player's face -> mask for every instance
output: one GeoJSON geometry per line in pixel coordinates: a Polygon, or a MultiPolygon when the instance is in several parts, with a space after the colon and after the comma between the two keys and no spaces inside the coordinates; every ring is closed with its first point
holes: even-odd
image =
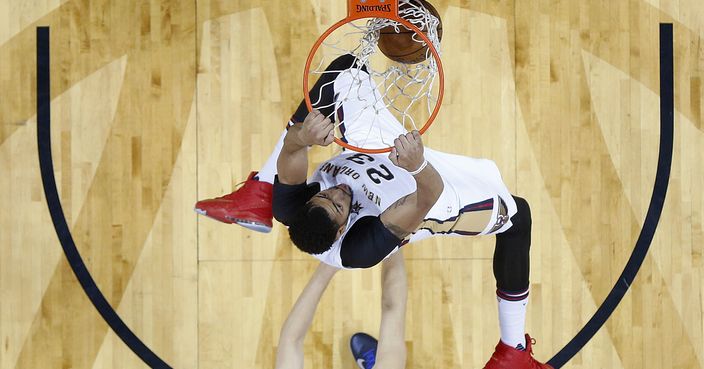
{"type": "Polygon", "coordinates": [[[345,224],[349,215],[352,197],[351,188],[347,185],[343,184],[322,191],[315,195],[310,201],[316,205],[324,208],[336,224],[341,226],[345,224]]]}

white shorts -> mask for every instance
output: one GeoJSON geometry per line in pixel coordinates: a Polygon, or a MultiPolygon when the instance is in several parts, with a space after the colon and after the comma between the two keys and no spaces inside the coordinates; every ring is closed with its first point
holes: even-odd
{"type": "Polygon", "coordinates": [[[343,122],[340,128],[344,136],[344,140],[352,145],[372,149],[391,147],[395,138],[408,132],[391,113],[387,108],[382,98],[369,74],[356,67],[342,71],[335,80],[334,87],[336,102],[337,120],[343,122]]]}
{"type": "MultiPolygon", "coordinates": [[[[490,199],[494,200],[493,212],[488,222],[482,229],[475,229],[477,235],[502,233],[511,227],[510,217],[517,213],[516,203],[502,179],[500,172],[493,161],[446,153],[425,147],[425,156],[442,177],[445,187],[439,199],[425,218],[437,220],[441,223],[447,221],[455,221],[461,216],[468,205],[480,203],[490,199]]],[[[336,104],[337,111],[344,119],[344,126],[340,127],[346,141],[353,145],[368,148],[382,148],[393,146],[394,139],[408,132],[386,107],[373,81],[365,71],[353,68],[340,73],[333,84],[337,99],[336,104]]],[[[422,228],[411,237],[412,242],[437,234],[458,235],[467,235],[455,232],[440,233],[422,228]]]]}

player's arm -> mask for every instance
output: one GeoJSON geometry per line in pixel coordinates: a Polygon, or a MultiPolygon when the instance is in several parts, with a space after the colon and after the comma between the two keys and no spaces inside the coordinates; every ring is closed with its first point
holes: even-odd
{"type": "Polygon", "coordinates": [[[330,281],[338,269],[323,263],[320,263],[310,280],[295,303],[282,328],[280,334],[276,360],[276,369],[303,369],[304,360],[303,345],[304,339],[313,319],[315,311],[323,293],[327,287],[330,281]]]}
{"type": "Polygon", "coordinates": [[[300,184],[305,182],[307,178],[308,160],[308,147],[315,144],[317,145],[326,146],[333,142],[334,136],[334,125],[331,120],[318,111],[313,109],[306,117],[303,123],[295,124],[289,128],[285,137],[283,147],[279,155],[277,162],[277,167],[279,182],[285,184],[300,184]]]}
{"type": "Polygon", "coordinates": [[[375,368],[384,369],[400,369],[405,368],[406,359],[405,332],[405,321],[407,297],[407,279],[404,258],[400,250],[382,263],[382,313],[375,368]]]}
{"type": "Polygon", "coordinates": [[[443,190],[444,186],[442,179],[431,163],[425,164],[424,149],[420,134],[415,130],[396,139],[389,157],[392,163],[410,172],[416,171],[425,165],[424,169],[414,175],[417,187],[416,191],[398,200],[381,214],[380,219],[387,229],[402,239],[417,229],[429,211],[436,202],[443,190]]]}

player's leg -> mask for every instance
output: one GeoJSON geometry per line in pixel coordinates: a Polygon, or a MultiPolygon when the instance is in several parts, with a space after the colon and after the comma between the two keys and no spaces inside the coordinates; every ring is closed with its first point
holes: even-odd
{"type": "Polygon", "coordinates": [[[358,68],[354,67],[337,76],[334,84],[336,107],[336,121],[343,141],[355,146],[371,149],[382,148],[393,146],[393,141],[400,135],[408,132],[390,111],[387,106],[388,100],[383,97],[373,78],[367,73],[366,68],[358,68]]]}
{"type": "MultiPolygon", "coordinates": [[[[407,132],[399,122],[391,113],[387,107],[387,103],[364,65],[360,66],[355,56],[347,54],[339,57],[330,64],[310,91],[309,96],[313,107],[335,122],[340,134],[340,139],[355,146],[369,148],[380,148],[392,146],[395,138],[407,132]]],[[[302,101],[292,119],[295,122],[300,122],[304,119],[308,112],[306,104],[302,101]]]]}
{"type": "Polygon", "coordinates": [[[514,197],[518,211],[512,218],[513,225],[508,231],[496,235],[496,244],[493,261],[493,271],[496,279],[497,289],[497,298],[499,305],[499,315],[501,330],[501,338],[504,343],[515,348],[526,349],[525,334],[525,320],[529,291],[529,276],[530,262],[529,253],[531,241],[531,220],[530,209],[527,201],[521,198],[514,197]]]}
{"type": "MultiPolygon", "coordinates": [[[[309,97],[313,108],[318,110],[325,116],[334,121],[337,108],[337,96],[339,91],[336,86],[343,75],[356,75],[360,73],[366,74],[366,67],[357,68],[357,58],[349,54],[345,54],[334,59],[320,76],[309,92],[309,97]]],[[[308,109],[305,100],[302,100],[291,118],[291,122],[296,123],[303,122],[308,113],[308,109]]]]}
{"type": "MultiPolygon", "coordinates": [[[[335,106],[335,95],[334,84],[339,75],[344,71],[349,70],[355,65],[356,59],[353,55],[342,55],[331,62],[328,66],[325,71],[311,89],[309,93],[313,108],[318,110],[324,115],[334,120],[335,106]]],[[[278,157],[283,146],[283,142],[286,134],[286,130],[281,135],[269,157],[256,176],[258,180],[270,183],[274,183],[274,177],[277,173],[276,165],[278,157]]],[[[292,125],[303,122],[308,114],[308,109],[303,99],[286,125],[286,129],[292,125]]]]}
{"type": "MultiPolygon", "coordinates": [[[[202,200],[196,203],[195,209],[198,213],[228,224],[235,223],[256,231],[269,232],[272,227],[272,195],[274,178],[277,172],[277,160],[283,146],[286,130],[280,136],[272,152],[260,170],[251,172],[247,179],[243,182],[243,186],[231,193],[217,198],[202,200]]],[[[343,55],[332,62],[311,89],[310,95],[313,106],[327,116],[332,116],[335,111],[335,99],[334,82],[341,72],[352,68],[356,60],[352,55],[343,55]]],[[[308,112],[305,101],[302,101],[290,120],[286,123],[286,128],[296,123],[303,122],[308,112]]]]}
{"type": "Polygon", "coordinates": [[[550,368],[550,366],[537,362],[532,355],[532,339],[525,332],[525,325],[529,291],[529,277],[530,263],[529,254],[531,242],[531,230],[532,224],[530,208],[526,200],[518,197],[514,197],[518,212],[510,218],[513,224],[507,231],[496,235],[496,245],[493,263],[493,268],[497,286],[497,297],[501,338],[492,357],[486,365],[486,369],[513,368],[550,368]]]}

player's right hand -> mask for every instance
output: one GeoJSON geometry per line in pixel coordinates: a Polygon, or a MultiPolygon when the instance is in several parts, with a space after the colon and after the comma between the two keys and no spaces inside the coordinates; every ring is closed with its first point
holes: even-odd
{"type": "Polygon", "coordinates": [[[416,130],[401,135],[394,140],[394,144],[389,155],[389,158],[393,164],[402,168],[410,172],[417,170],[424,162],[424,148],[420,133],[416,130]]]}
{"type": "Polygon", "coordinates": [[[327,146],[333,142],[334,138],[334,125],[330,119],[317,110],[312,110],[306,117],[301,128],[298,132],[298,137],[301,143],[308,146],[314,145],[327,146]]]}

